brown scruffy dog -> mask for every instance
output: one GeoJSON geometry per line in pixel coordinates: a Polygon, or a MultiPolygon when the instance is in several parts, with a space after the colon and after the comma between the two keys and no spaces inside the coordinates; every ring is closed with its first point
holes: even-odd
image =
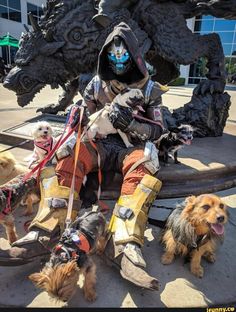
{"type": "Polygon", "coordinates": [[[164,264],[170,264],[174,259],[175,255],[179,254],[184,256],[189,254],[190,258],[190,268],[192,273],[199,278],[203,277],[204,271],[203,267],[201,265],[201,258],[204,257],[207,261],[211,263],[215,262],[215,252],[217,244],[217,241],[222,241],[224,234],[224,225],[228,219],[227,207],[218,196],[211,194],[203,194],[199,196],[191,196],[186,199],[184,203],[178,206],[170,215],[167,220],[166,228],[162,237],[162,241],[165,246],[165,252],[162,256],[161,261],[164,264]]]}
{"type": "Polygon", "coordinates": [[[6,183],[20,174],[25,173],[27,170],[27,168],[22,166],[18,164],[15,158],[11,153],[7,151],[2,153],[0,149],[0,185],[2,185],[6,183]]]}
{"type": "MultiPolygon", "coordinates": [[[[6,151],[7,152],[0,152],[0,183],[1,189],[6,189],[10,190],[12,186],[18,182],[17,177],[22,176],[29,171],[27,168],[18,164],[14,156],[10,152],[6,151]]],[[[11,211],[5,213],[0,211],[0,223],[5,227],[6,231],[7,237],[10,243],[12,243],[17,240],[17,235],[15,227],[14,217],[13,217],[12,213],[17,207],[21,205],[26,207],[23,215],[27,216],[33,214],[33,204],[39,202],[39,195],[34,192],[30,192],[32,193],[27,193],[23,200],[11,207],[11,211]]]]}
{"type": "Polygon", "coordinates": [[[102,251],[105,246],[105,232],[106,220],[101,212],[90,211],[77,218],[70,229],[64,231],[59,243],[54,249],[49,260],[40,273],[30,274],[29,279],[34,282],[36,286],[44,290],[52,297],[57,300],[67,302],[75,292],[80,273],[84,275],[84,281],[83,288],[85,299],[89,301],[94,301],[96,298],[96,292],[95,288],[96,282],[96,266],[89,255],[97,251],[102,251]]]}

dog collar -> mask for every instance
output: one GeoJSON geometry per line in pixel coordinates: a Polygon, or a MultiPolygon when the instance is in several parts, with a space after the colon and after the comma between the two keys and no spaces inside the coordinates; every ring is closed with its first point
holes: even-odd
{"type": "Polygon", "coordinates": [[[198,249],[200,247],[204,245],[209,241],[210,237],[210,235],[208,234],[204,234],[206,235],[201,235],[197,236],[197,237],[196,241],[192,244],[192,248],[194,249],[198,249]]]}

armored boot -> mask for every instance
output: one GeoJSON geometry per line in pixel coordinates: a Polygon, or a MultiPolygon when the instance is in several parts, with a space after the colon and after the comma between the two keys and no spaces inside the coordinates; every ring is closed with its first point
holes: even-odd
{"type": "MultiPolygon", "coordinates": [[[[22,265],[32,261],[36,257],[44,256],[50,254],[51,250],[58,242],[60,237],[64,230],[66,216],[67,214],[67,207],[70,190],[68,187],[61,186],[58,184],[58,180],[53,167],[47,167],[42,170],[40,178],[40,184],[41,200],[37,214],[30,225],[28,234],[13,243],[11,248],[7,250],[0,250],[0,265],[4,266],[13,266],[22,265]]],[[[74,203],[71,217],[72,221],[76,218],[80,203],[77,192],[74,195],[74,203]]]]}
{"type": "Polygon", "coordinates": [[[154,278],[148,275],[143,268],[145,268],[146,264],[141,252],[141,248],[144,244],[144,234],[148,217],[149,208],[150,208],[157,195],[160,190],[162,184],[161,181],[154,177],[146,174],[141,181],[132,195],[120,196],[115,206],[108,230],[110,234],[110,238],[105,249],[105,256],[113,260],[114,263],[120,267],[120,272],[123,278],[124,278],[139,286],[149,289],[158,289],[158,281],[154,278]]]}

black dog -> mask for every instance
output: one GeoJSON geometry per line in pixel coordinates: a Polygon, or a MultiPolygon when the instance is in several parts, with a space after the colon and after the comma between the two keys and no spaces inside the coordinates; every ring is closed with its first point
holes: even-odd
{"type": "Polygon", "coordinates": [[[183,124],[176,128],[171,128],[171,131],[163,135],[160,140],[158,147],[159,151],[159,156],[160,160],[164,162],[164,164],[168,164],[168,157],[174,158],[174,162],[177,164],[180,163],[177,158],[177,154],[179,149],[183,147],[185,145],[190,145],[192,141],[193,137],[193,127],[190,125],[183,124]],[[171,154],[168,153],[173,153],[173,157],[171,154]]]}

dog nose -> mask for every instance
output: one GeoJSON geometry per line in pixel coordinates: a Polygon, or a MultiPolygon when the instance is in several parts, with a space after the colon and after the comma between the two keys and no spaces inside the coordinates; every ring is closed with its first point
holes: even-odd
{"type": "Polygon", "coordinates": [[[45,134],[49,133],[47,132],[49,131],[44,131],[45,134]]]}
{"type": "Polygon", "coordinates": [[[223,216],[219,216],[218,218],[217,216],[217,221],[218,223],[222,223],[224,221],[225,217],[223,216]]]}

